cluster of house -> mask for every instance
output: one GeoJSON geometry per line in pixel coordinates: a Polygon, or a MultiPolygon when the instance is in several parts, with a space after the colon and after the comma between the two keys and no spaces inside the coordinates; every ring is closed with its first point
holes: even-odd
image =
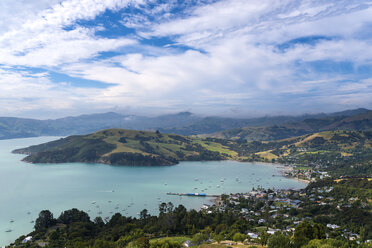
{"type": "MultiPolygon", "coordinates": [[[[345,207],[350,207],[350,203],[358,199],[354,198],[344,199],[335,199],[328,194],[333,190],[333,187],[323,187],[321,188],[316,188],[309,192],[306,192],[302,190],[270,190],[268,191],[263,189],[253,190],[247,193],[230,194],[225,201],[226,202],[218,201],[216,205],[211,206],[206,204],[202,206],[202,210],[208,213],[213,213],[213,211],[223,211],[228,207],[239,213],[244,218],[248,221],[255,223],[259,226],[263,225],[267,225],[268,218],[272,219],[279,218],[290,220],[293,225],[288,226],[283,229],[268,228],[267,234],[273,234],[278,231],[285,233],[294,233],[294,227],[309,217],[305,218],[301,218],[289,214],[291,209],[302,209],[301,203],[325,205],[330,204],[337,206],[337,208],[341,209],[345,207]],[[257,207],[250,208],[240,207],[241,200],[249,200],[254,202],[254,206],[257,206],[259,202],[261,207],[254,211],[257,207]],[[262,202],[272,202],[269,206],[266,204],[262,204],[262,202]]],[[[334,230],[338,230],[342,232],[342,235],[350,240],[354,240],[359,238],[359,235],[351,232],[345,229],[342,230],[339,225],[333,223],[329,223],[325,226],[331,231],[334,230]]],[[[258,233],[247,231],[247,234],[250,238],[255,239],[259,237],[258,233]]]]}
{"type": "Polygon", "coordinates": [[[283,171],[283,175],[287,177],[291,177],[306,180],[312,182],[317,180],[318,179],[323,179],[327,177],[330,177],[329,173],[325,171],[322,171],[310,169],[305,170],[303,169],[299,169],[295,167],[291,166],[288,167],[291,169],[283,171]]]}

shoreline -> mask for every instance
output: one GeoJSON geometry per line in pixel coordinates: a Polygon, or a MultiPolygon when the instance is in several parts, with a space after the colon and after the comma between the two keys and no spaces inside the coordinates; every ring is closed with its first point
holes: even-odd
{"type": "MultiPolygon", "coordinates": [[[[276,163],[266,162],[256,161],[251,162],[249,163],[255,163],[270,166],[275,166],[278,170],[280,172],[281,176],[287,178],[294,179],[301,182],[308,184],[312,181],[304,179],[302,179],[297,177],[289,176],[288,176],[284,173],[293,171],[293,166],[276,163]]],[[[242,162],[242,161],[235,160],[235,161],[242,162]]]]}

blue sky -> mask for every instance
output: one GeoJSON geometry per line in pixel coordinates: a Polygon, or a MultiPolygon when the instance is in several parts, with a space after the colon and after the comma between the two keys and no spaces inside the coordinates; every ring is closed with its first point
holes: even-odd
{"type": "Polygon", "coordinates": [[[0,116],[16,116],[40,118],[50,118],[98,112],[113,111],[130,114],[152,115],[188,111],[203,115],[220,115],[242,117],[265,115],[329,112],[361,107],[372,108],[372,1],[356,0],[311,0],[307,1],[291,0],[185,0],[181,1],[137,0],[17,0],[1,0],[0,5],[0,116]]]}

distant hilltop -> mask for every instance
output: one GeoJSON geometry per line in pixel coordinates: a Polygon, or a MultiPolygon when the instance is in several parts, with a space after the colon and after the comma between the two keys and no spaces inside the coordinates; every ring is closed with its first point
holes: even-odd
{"type": "Polygon", "coordinates": [[[372,129],[372,111],[361,108],[360,109],[348,110],[340,112],[324,114],[324,113],[310,115],[294,116],[268,116],[256,118],[231,118],[214,116],[210,117],[203,117],[187,112],[150,117],[120,114],[112,112],[97,114],[84,115],[73,117],[68,117],[52,120],[42,120],[8,117],[0,117],[0,139],[6,139],[45,136],[57,136],[80,135],[96,132],[103,129],[118,128],[137,130],[144,130],[153,131],[158,130],[164,133],[172,133],[182,135],[203,135],[205,136],[232,139],[261,140],[275,140],[292,137],[317,132],[332,130],[356,130],[358,131],[372,129]]]}
{"type": "Polygon", "coordinates": [[[182,161],[207,160],[217,160],[226,159],[228,156],[223,154],[224,150],[229,151],[220,144],[212,142],[206,142],[200,139],[192,138],[184,136],[171,134],[163,134],[159,132],[141,131],[118,129],[107,129],[87,135],[77,136],[71,136],[54,141],[22,149],[15,150],[14,153],[30,154],[22,160],[27,162],[36,163],[53,163],[76,162],[98,163],[120,165],[141,165],[145,166],[166,165],[172,165],[182,161]]]}

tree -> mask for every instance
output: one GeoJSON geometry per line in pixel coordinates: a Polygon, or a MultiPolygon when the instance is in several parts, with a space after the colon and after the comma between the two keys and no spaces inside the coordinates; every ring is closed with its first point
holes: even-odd
{"type": "Polygon", "coordinates": [[[72,209],[68,210],[67,210],[62,213],[59,217],[58,220],[63,223],[65,224],[69,224],[75,222],[90,222],[90,218],[88,214],[75,208],[72,209]]]}
{"type": "Polygon", "coordinates": [[[268,240],[268,248],[287,248],[291,247],[291,242],[289,238],[281,233],[282,232],[276,232],[275,234],[271,236],[268,240]]]}
{"type": "Polygon", "coordinates": [[[323,225],[316,223],[312,225],[312,224],[307,221],[304,221],[297,226],[294,233],[294,243],[296,247],[300,247],[308,243],[310,240],[315,239],[323,239],[326,237],[325,232],[325,228],[323,225]]]}
{"type": "Polygon", "coordinates": [[[149,248],[150,246],[149,239],[145,237],[141,237],[136,240],[136,244],[138,248],[149,248]]]}
{"type": "Polygon", "coordinates": [[[262,231],[261,234],[260,242],[262,246],[265,246],[266,245],[268,241],[269,235],[266,231],[262,231]]]}
{"type": "Polygon", "coordinates": [[[147,209],[143,209],[140,213],[140,219],[145,219],[149,216],[148,211],[147,209]]]}
{"type": "Polygon", "coordinates": [[[159,214],[161,215],[166,213],[167,209],[167,204],[163,202],[163,204],[162,202],[159,206],[159,214]]]}
{"type": "Polygon", "coordinates": [[[206,234],[198,233],[194,235],[191,241],[193,244],[198,245],[207,240],[208,238],[208,236],[206,234]]]}
{"type": "Polygon", "coordinates": [[[102,228],[105,224],[102,218],[103,217],[97,216],[94,220],[94,224],[97,225],[97,226],[102,228]]]}
{"type": "Polygon", "coordinates": [[[237,242],[239,241],[242,242],[246,239],[246,235],[245,235],[241,233],[235,233],[233,236],[233,240],[237,242]]]}
{"type": "Polygon", "coordinates": [[[215,234],[214,236],[213,234],[213,239],[219,244],[223,239],[224,241],[224,236],[220,234],[215,234]]]}
{"type": "Polygon", "coordinates": [[[34,230],[39,230],[41,229],[48,228],[56,224],[56,220],[53,218],[53,214],[48,210],[43,210],[39,213],[39,217],[36,219],[34,228],[36,229],[34,230]]]}
{"type": "Polygon", "coordinates": [[[100,240],[95,240],[93,247],[94,248],[113,248],[115,247],[113,243],[108,241],[100,240]]]}

